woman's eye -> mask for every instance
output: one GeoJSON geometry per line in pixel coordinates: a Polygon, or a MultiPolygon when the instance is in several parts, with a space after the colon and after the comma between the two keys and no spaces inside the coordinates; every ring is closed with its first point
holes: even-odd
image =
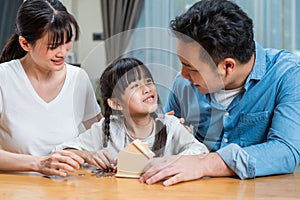
{"type": "Polygon", "coordinates": [[[57,48],[57,46],[48,46],[48,49],[53,50],[57,48]]]}

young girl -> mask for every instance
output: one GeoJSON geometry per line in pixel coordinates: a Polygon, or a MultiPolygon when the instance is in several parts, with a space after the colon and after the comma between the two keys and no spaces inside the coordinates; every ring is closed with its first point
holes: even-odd
{"type": "Polygon", "coordinates": [[[156,156],[160,156],[180,154],[195,154],[208,153],[206,146],[196,140],[193,135],[189,133],[176,117],[168,115],[156,114],[158,107],[158,94],[152,77],[149,71],[141,61],[133,58],[124,58],[116,61],[107,67],[100,79],[100,90],[104,112],[104,117],[99,123],[95,123],[91,128],[71,141],[59,145],[56,149],[70,149],[83,158],[89,164],[94,165],[102,169],[110,169],[112,165],[116,165],[116,160],[117,154],[135,139],[139,139],[143,142],[147,142],[156,156]]]}

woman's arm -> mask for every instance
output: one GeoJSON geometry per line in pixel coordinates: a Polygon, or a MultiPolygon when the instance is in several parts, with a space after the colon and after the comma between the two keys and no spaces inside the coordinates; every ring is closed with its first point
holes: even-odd
{"type": "Polygon", "coordinates": [[[73,171],[80,168],[80,164],[83,164],[84,160],[79,156],[72,152],[63,150],[56,151],[51,154],[47,156],[35,156],[24,154],[11,153],[6,151],[0,150],[0,170],[5,171],[33,171],[48,175],[66,176],[68,171],[72,172],[73,171]]]}

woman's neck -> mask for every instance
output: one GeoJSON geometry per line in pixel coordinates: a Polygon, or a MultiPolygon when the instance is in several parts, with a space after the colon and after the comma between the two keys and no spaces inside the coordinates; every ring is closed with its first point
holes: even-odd
{"type": "Polygon", "coordinates": [[[154,126],[154,122],[151,116],[150,115],[146,115],[148,116],[135,118],[131,117],[126,117],[125,120],[125,126],[128,132],[132,138],[137,139],[144,139],[151,135],[151,134],[153,131],[154,126]]]}
{"type": "Polygon", "coordinates": [[[31,84],[36,92],[45,102],[49,102],[56,98],[61,90],[65,81],[67,72],[66,69],[66,65],[62,70],[58,71],[54,71],[43,69],[33,62],[31,58],[27,55],[21,59],[20,60],[20,61],[27,76],[31,84]]]}
{"type": "Polygon", "coordinates": [[[28,54],[27,55],[20,59],[20,61],[26,74],[30,80],[34,80],[33,79],[40,82],[41,81],[47,81],[50,79],[52,79],[54,72],[49,70],[45,70],[40,67],[35,63],[33,61],[28,54]]]}

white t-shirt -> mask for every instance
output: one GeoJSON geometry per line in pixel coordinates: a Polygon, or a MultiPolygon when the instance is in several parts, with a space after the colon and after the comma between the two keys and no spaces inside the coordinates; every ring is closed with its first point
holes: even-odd
{"type": "MultiPolygon", "coordinates": [[[[205,145],[201,143],[190,133],[187,130],[180,122],[176,117],[167,115],[159,119],[166,125],[167,129],[167,139],[163,156],[170,155],[175,155],[179,154],[184,155],[192,155],[199,154],[208,153],[208,149],[205,145]]],[[[70,141],[64,143],[56,147],[56,150],[61,149],[68,148],[72,148],[80,150],[95,151],[99,150],[104,149],[103,144],[104,132],[103,134],[102,128],[104,121],[104,117],[100,122],[94,123],[91,128],[85,132],[81,134],[76,138],[70,141]]],[[[112,115],[110,121],[110,127],[111,139],[108,143],[105,149],[109,152],[112,157],[116,159],[118,152],[122,150],[134,140],[128,133],[124,124],[124,120],[123,116],[117,115],[112,115]]],[[[147,142],[151,150],[154,142],[155,136],[155,127],[152,134],[148,137],[140,141],[147,142]]]]}
{"type": "Polygon", "coordinates": [[[235,89],[229,90],[221,90],[217,92],[211,94],[212,101],[214,101],[222,105],[226,108],[227,108],[236,96],[242,91],[243,87],[240,87],[235,89]]]}
{"type": "Polygon", "coordinates": [[[89,79],[86,73],[83,69],[66,64],[67,71],[66,75],[66,79],[60,92],[55,99],[48,103],[43,100],[36,92],[30,82],[19,60],[12,60],[12,61],[0,64],[0,125],[5,128],[0,129],[0,148],[12,152],[36,155],[48,155],[54,147],[63,142],[70,140],[79,135],[79,129],[82,125],[82,122],[92,118],[100,113],[100,108],[97,102],[93,88],[89,79]]]}

